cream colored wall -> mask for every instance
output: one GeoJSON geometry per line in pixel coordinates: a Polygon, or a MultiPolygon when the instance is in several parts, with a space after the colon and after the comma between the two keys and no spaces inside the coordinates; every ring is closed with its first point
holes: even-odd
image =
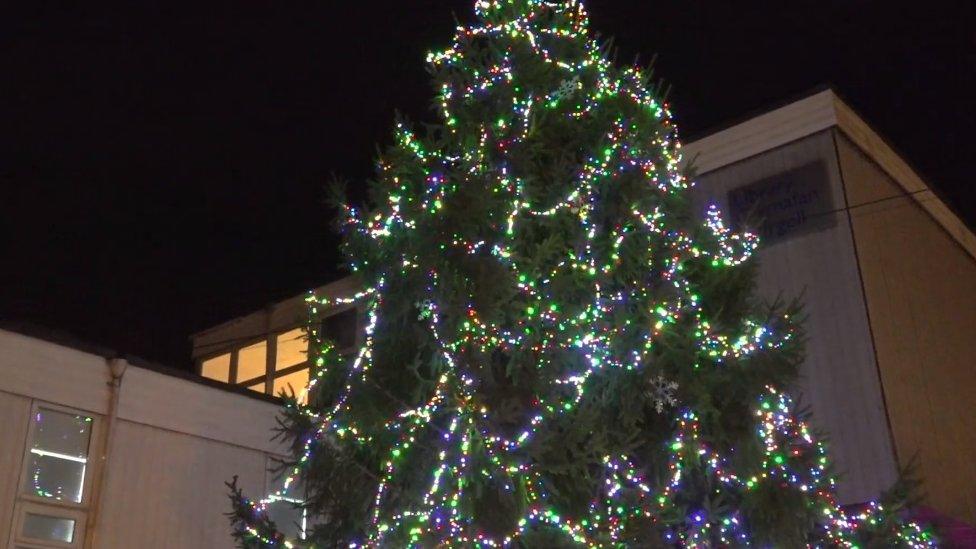
{"type": "Polygon", "coordinates": [[[14,499],[12,495],[17,491],[24,452],[31,406],[31,399],[0,391],[0,442],[0,544],[8,539],[14,511],[14,499]]]}
{"type": "Polygon", "coordinates": [[[796,235],[759,248],[758,293],[765,300],[803,298],[807,346],[799,385],[790,389],[803,405],[808,405],[813,413],[812,424],[828,434],[830,455],[841,477],[837,486],[841,503],[859,503],[875,498],[896,480],[896,467],[884,410],[850,229],[843,207],[844,197],[831,132],[827,130],[702,175],[694,192],[703,211],[705,202],[716,203],[728,216],[727,197],[730,190],[818,160],[825,164],[833,212],[810,212],[832,217],[834,224],[819,231],[796,235]]]}
{"type": "Polygon", "coordinates": [[[233,548],[229,523],[224,514],[230,509],[224,482],[239,474],[241,487],[251,496],[263,495],[266,463],[264,453],[194,436],[121,420],[116,433],[116,443],[110,461],[101,519],[96,531],[96,547],[107,549],[156,548],[233,548]]]}
{"type": "MultiPolygon", "coordinates": [[[[932,218],[932,216],[846,138],[838,138],[842,171],[846,189],[880,370],[899,461],[904,465],[917,454],[929,502],[935,508],[973,524],[976,520],[976,355],[972,350],[976,337],[976,260],[932,218]]],[[[917,196],[924,201],[937,200],[931,193],[917,196]]]]}
{"type": "MultiPolygon", "coordinates": [[[[279,405],[137,366],[127,365],[120,388],[114,436],[105,465],[96,466],[105,473],[105,488],[101,496],[102,506],[95,529],[94,548],[203,549],[233,546],[225,513],[230,507],[224,482],[239,474],[241,486],[254,498],[265,494],[267,456],[285,454],[285,447],[270,441],[279,405]]],[[[33,402],[61,405],[93,414],[100,426],[106,426],[106,415],[110,413],[109,366],[106,358],[0,329],[0,545],[8,539],[33,402]]],[[[98,443],[92,441],[91,462],[98,463],[98,443]]]]}
{"type": "Polygon", "coordinates": [[[8,331],[0,330],[0,391],[36,398],[100,414],[107,412],[109,397],[109,390],[107,382],[110,378],[104,357],[94,355],[8,331]]]}

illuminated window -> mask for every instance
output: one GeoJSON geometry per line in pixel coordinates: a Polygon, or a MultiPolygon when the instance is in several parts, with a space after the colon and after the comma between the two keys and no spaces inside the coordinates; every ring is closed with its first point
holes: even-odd
{"type": "Polygon", "coordinates": [[[280,370],[306,362],[308,346],[305,330],[301,328],[297,328],[276,336],[276,358],[275,369],[280,370]]]}
{"type": "Polygon", "coordinates": [[[23,482],[23,491],[36,496],[81,504],[83,498],[91,432],[92,418],[43,408],[38,408],[35,414],[27,465],[28,469],[23,482]]]}
{"type": "Polygon", "coordinates": [[[252,345],[242,348],[238,352],[237,375],[236,382],[242,382],[255,379],[260,376],[266,375],[267,361],[267,341],[261,341],[252,345]]]}
{"type": "Polygon", "coordinates": [[[201,365],[201,376],[220,381],[225,383],[230,381],[229,377],[230,371],[231,357],[230,353],[228,353],[203,361],[201,365]]]}
{"type": "MultiPolygon", "coordinates": [[[[309,382],[311,374],[308,339],[304,326],[270,334],[264,339],[199,362],[201,375],[208,378],[234,384],[256,392],[267,393],[277,396],[283,391],[301,396],[309,382]]],[[[321,335],[334,343],[339,353],[347,357],[355,352],[358,330],[358,311],[355,306],[321,319],[321,335]]]]}
{"type": "MultiPolygon", "coordinates": [[[[287,395],[293,393],[297,396],[301,396],[303,391],[308,384],[309,380],[309,369],[305,368],[298,371],[275,378],[273,387],[274,395],[278,396],[284,391],[287,395]]],[[[305,403],[305,398],[301,400],[305,403]]]]}

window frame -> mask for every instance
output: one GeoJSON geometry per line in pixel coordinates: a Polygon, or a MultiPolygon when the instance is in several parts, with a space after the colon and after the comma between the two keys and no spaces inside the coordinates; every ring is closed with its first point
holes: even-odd
{"type": "Polygon", "coordinates": [[[74,549],[82,547],[85,539],[87,518],[87,510],[83,509],[59,507],[48,505],[44,505],[30,501],[18,502],[11,530],[10,547],[41,548],[67,548],[74,549]],[[75,520],[75,526],[71,542],[65,542],[24,537],[21,535],[28,514],[33,514],[55,518],[75,520]]]}
{"type": "Polygon", "coordinates": [[[101,436],[101,416],[94,413],[33,399],[27,434],[25,441],[17,489],[17,498],[20,499],[57,507],[74,508],[87,508],[91,501],[92,489],[97,463],[92,457],[92,451],[101,436]],[[30,464],[31,448],[38,423],[33,420],[41,409],[73,415],[79,415],[92,418],[87,455],[86,459],[81,502],[66,501],[37,495],[24,490],[24,483],[29,473],[28,469],[30,464]]]}
{"type": "MultiPolygon", "coordinates": [[[[268,393],[272,396],[278,397],[278,393],[274,392],[274,383],[278,379],[303,370],[309,370],[309,380],[312,380],[311,371],[312,362],[309,358],[310,353],[311,339],[309,335],[305,324],[299,324],[294,326],[288,327],[268,333],[269,348],[274,351],[268,354],[268,393]],[[306,353],[304,361],[281,369],[276,369],[277,363],[277,343],[278,337],[299,328],[304,332],[304,336],[306,343],[306,353]]],[[[304,387],[297,388],[293,387],[294,392],[296,397],[300,395],[304,387]]]]}
{"type": "Polygon", "coordinates": [[[228,381],[228,384],[246,388],[257,384],[263,379],[267,390],[269,375],[269,358],[275,350],[268,333],[262,337],[243,339],[231,349],[231,374],[233,374],[233,381],[228,381]],[[264,373],[258,376],[246,379],[238,379],[239,369],[239,355],[241,350],[255,345],[263,342],[265,346],[265,358],[264,373]]]}
{"type": "Polygon", "coordinates": [[[23,445],[22,460],[18,477],[14,500],[13,518],[8,541],[11,547],[37,548],[41,549],[54,548],[79,548],[83,546],[95,479],[100,471],[101,464],[97,456],[93,456],[102,441],[103,415],[89,411],[47,402],[36,399],[31,399],[31,409],[23,445]],[[41,409],[67,414],[90,417],[91,423],[82,489],[81,502],[62,500],[40,496],[24,489],[25,482],[30,472],[31,451],[38,423],[34,419],[41,409]],[[69,543],[23,537],[21,533],[28,513],[59,518],[75,519],[75,528],[73,541],[69,543]]]}
{"type": "Polygon", "coordinates": [[[365,323],[365,310],[356,303],[339,305],[331,310],[329,314],[322,316],[318,321],[318,328],[320,332],[320,338],[326,334],[322,333],[322,325],[327,318],[348,312],[350,309],[355,311],[353,316],[355,325],[353,342],[351,346],[342,348],[336,347],[336,352],[344,357],[350,354],[354,354],[359,347],[361,347],[364,341],[364,334],[361,328],[365,323]]]}
{"type": "MultiPolygon", "coordinates": [[[[272,396],[279,397],[274,390],[274,384],[277,379],[303,370],[309,370],[309,380],[314,379],[313,362],[309,359],[312,341],[307,331],[307,326],[304,322],[269,330],[266,334],[249,336],[233,339],[233,346],[201,355],[196,358],[196,373],[202,376],[203,363],[214,358],[224,355],[231,355],[227,382],[205,377],[213,381],[272,396]],[[308,354],[303,362],[277,370],[277,337],[296,329],[303,329],[308,343],[308,354]],[[239,379],[239,353],[241,349],[263,342],[265,346],[265,374],[244,380],[239,379]],[[253,390],[263,382],[264,391],[253,390]]],[[[334,306],[327,314],[322,315],[318,321],[318,329],[322,331],[322,324],[326,318],[353,311],[354,325],[354,339],[352,345],[336,350],[343,357],[353,356],[364,341],[363,325],[365,320],[365,310],[357,302],[334,306]]]]}

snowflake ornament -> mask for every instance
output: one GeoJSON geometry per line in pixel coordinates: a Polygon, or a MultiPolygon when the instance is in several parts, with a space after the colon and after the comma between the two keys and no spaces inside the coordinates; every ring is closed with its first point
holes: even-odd
{"type": "Polygon", "coordinates": [[[665,407],[672,407],[677,405],[677,400],[675,397],[675,391],[680,387],[678,383],[667,379],[660,375],[654,378],[649,381],[649,388],[646,392],[649,397],[654,401],[655,410],[660,414],[664,412],[665,407]]]}
{"type": "Polygon", "coordinates": [[[577,89],[580,80],[579,75],[575,75],[571,80],[567,79],[562,81],[559,87],[551,95],[554,100],[560,100],[573,94],[577,89]]]}

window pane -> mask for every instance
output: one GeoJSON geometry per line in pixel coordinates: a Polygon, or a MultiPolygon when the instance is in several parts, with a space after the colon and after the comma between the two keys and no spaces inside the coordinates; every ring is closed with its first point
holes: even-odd
{"type": "Polygon", "coordinates": [[[237,382],[243,382],[266,374],[266,357],[267,345],[264,340],[255,344],[243,348],[238,351],[238,361],[237,382]]]}
{"type": "Polygon", "coordinates": [[[338,350],[343,351],[355,346],[356,342],[356,336],[358,328],[357,323],[357,310],[354,308],[349,309],[324,318],[321,325],[321,334],[323,338],[333,342],[338,350]]]}
{"type": "Polygon", "coordinates": [[[274,395],[279,395],[283,390],[287,393],[293,392],[296,396],[300,395],[308,384],[309,380],[309,370],[305,369],[274,379],[274,395]],[[290,386],[291,392],[286,388],[290,386]]]}
{"type": "Polygon", "coordinates": [[[62,454],[78,458],[87,458],[92,418],[80,415],[40,408],[34,418],[35,424],[31,448],[43,450],[47,452],[62,454]]]}
{"type": "Polygon", "coordinates": [[[74,538],[75,520],[72,519],[27,513],[25,517],[23,528],[21,535],[26,538],[49,541],[54,541],[67,543],[71,543],[74,538]]]}
{"type": "Polygon", "coordinates": [[[307,360],[307,342],[304,329],[298,328],[278,335],[276,341],[276,370],[280,370],[285,368],[303,363],[307,360]]]}
{"type": "Polygon", "coordinates": [[[23,490],[34,495],[78,503],[82,502],[86,467],[91,433],[92,418],[84,416],[40,408],[35,415],[29,454],[27,474],[24,479],[23,490]]]}
{"type": "Polygon", "coordinates": [[[201,376],[224,382],[229,382],[230,360],[230,354],[228,353],[203,361],[201,367],[201,376]]]}
{"type": "Polygon", "coordinates": [[[257,392],[261,393],[265,393],[265,383],[266,382],[262,381],[261,382],[253,385],[248,386],[247,389],[257,392]]]}
{"type": "Polygon", "coordinates": [[[31,450],[28,469],[24,489],[33,495],[77,503],[81,502],[83,498],[84,480],[87,464],[83,461],[77,461],[46,455],[38,455],[39,450],[31,450]]]}

